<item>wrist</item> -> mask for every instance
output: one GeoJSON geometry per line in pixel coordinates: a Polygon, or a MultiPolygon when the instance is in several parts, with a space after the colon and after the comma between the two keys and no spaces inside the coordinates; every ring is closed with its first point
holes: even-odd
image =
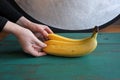
{"type": "Polygon", "coordinates": [[[18,35],[22,34],[23,30],[24,30],[26,29],[16,24],[9,21],[8,21],[5,26],[4,25],[3,31],[13,34],[16,36],[20,36],[18,35]]]}
{"type": "Polygon", "coordinates": [[[23,16],[16,22],[16,23],[21,26],[26,28],[31,29],[30,26],[32,22],[28,20],[28,19],[23,16]]]}

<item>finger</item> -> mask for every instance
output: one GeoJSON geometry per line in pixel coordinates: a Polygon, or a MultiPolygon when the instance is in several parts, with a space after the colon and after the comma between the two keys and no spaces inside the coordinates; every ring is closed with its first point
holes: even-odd
{"type": "Polygon", "coordinates": [[[27,53],[33,56],[37,56],[36,57],[47,55],[46,54],[45,52],[39,52],[39,51],[35,49],[31,46],[31,47],[28,48],[27,53]]]}
{"type": "Polygon", "coordinates": [[[35,33],[35,35],[39,40],[44,41],[45,41],[45,40],[44,36],[39,33],[35,33]]]}
{"type": "Polygon", "coordinates": [[[40,38],[39,37],[42,35],[39,33],[34,33],[36,37],[40,38]]]}
{"type": "Polygon", "coordinates": [[[31,55],[32,55],[37,57],[46,55],[46,53],[45,52],[41,52],[34,50],[32,52],[31,50],[31,55]]]}
{"type": "Polygon", "coordinates": [[[48,34],[43,28],[41,31],[41,35],[42,34],[44,39],[47,40],[48,40],[48,34]]]}
{"type": "Polygon", "coordinates": [[[51,33],[55,33],[48,27],[46,27],[45,30],[50,34],[51,33]]]}
{"type": "Polygon", "coordinates": [[[43,48],[44,47],[48,46],[47,45],[41,41],[37,39],[36,40],[35,44],[43,48]]]}
{"type": "Polygon", "coordinates": [[[46,54],[45,52],[43,52],[42,48],[36,45],[33,45],[34,50],[38,52],[38,54],[37,56],[47,55],[46,54]]]}
{"type": "Polygon", "coordinates": [[[39,33],[40,32],[42,34],[45,40],[48,40],[48,34],[53,33],[53,32],[49,27],[45,25],[40,25],[42,26],[37,29],[39,33]]]}
{"type": "Polygon", "coordinates": [[[40,27],[41,28],[37,31],[40,33],[44,36],[44,39],[47,39],[48,35],[48,34],[45,29],[40,27]]]}
{"type": "Polygon", "coordinates": [[[44,30],[43,29],[42,33],[45,40],[49,39],[48,38],[48,33],[44,30]]]}
{"type": "Polygon", "coordinates": [[[32,46],[35,50],[40,51],[41,51],[41,47],[36,45],[37,44],[33,44],[32,46]]]}
{"type": "Polygon", "coordinates": [[[48,55],[44,52],[38,52],[38,55],[36,56],[43,56],[48,55]]]}
{"type": "Polygon", "coordinates": [[[43,42],[46,41],[46,40],[42,34],[40,37],[37,38],[43,42]]]}

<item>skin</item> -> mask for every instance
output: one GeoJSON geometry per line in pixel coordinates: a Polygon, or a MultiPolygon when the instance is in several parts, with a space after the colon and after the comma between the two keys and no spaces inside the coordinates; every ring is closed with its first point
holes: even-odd
{"type": "Polygon", "coordinates": [[[41,51],[43,50],[42,49],[47,46],[45,43],[42,42],[45,40],[47,40],[48,34],[53,33],[53,31],[47,26],[39,24],[34,23],[30,21],[23,16],[15,23],[8,21],[4,27],[3,31],[9,33],[11,33],[16,36],[24,52],[28,53],[29,54],[37,57],[40,56],[46,55],[46,53],[41,51]]]}
{"type": "Polygon", "coordinates": [[[19,25],[24,27],[30,30],[36,35],[38,36],[36,37],[42,37],[43,39],[47,39],[47,37],[49,33],[53,33],[53,32],[48,26],[34,23],[30,21],[24,17],[22,16],[16,23],[19,25]]]}

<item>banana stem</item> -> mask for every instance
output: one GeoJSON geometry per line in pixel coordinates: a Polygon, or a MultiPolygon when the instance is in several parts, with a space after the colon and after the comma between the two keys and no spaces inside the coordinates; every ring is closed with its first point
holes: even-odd
{"type": "Polygon", "coordinates": [[[91,37],[91,38],[95,38],[96,40],[97,36],[97,35],[99,31],[99,30],[98,26],[95,26],[94,30],[93,28],[93,33],[91,37]]]}

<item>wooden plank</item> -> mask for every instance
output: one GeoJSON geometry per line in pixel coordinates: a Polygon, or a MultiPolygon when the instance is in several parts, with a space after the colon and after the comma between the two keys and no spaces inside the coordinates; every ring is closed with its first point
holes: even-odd
{"type": "MultiPolygon", "coordinates": [[[[9,38],[4,39],[4,41],[0,42],[0,54],[1,52],[0,61],[0,80],[43,80],[120,80],[120,70],[119,72],[120,66],[120,62],[119,64],[120,58],[120,37],[120,33],[101,33],[98,37],[98,46],[95,51],[90,54],[83,57],[73,58],[58,57],[49,55],[41,57],[36,58],[26,54],[22,51],[15,37],[11,36],[7,37],[9,38]]],[[[85,37],[90,35],[90,34],[68,33],[62,33],[64,34],[59,34],[62,35],[67,36],[73,38],[78,38],[78,35],[80,35],[80,37],[85,37]]]]}
{"type": "Polygon", "coordinates": [[[115,32],[120,32],[120,25],[111,25],[99,31],[102,32],[110,32],[108,33],[115,32]]]}
{"type": "Polygon", "coordinates": [[[0,32],[0,41],[5,38],[5,37],[9,35],[7,32],[0,32]]]}

